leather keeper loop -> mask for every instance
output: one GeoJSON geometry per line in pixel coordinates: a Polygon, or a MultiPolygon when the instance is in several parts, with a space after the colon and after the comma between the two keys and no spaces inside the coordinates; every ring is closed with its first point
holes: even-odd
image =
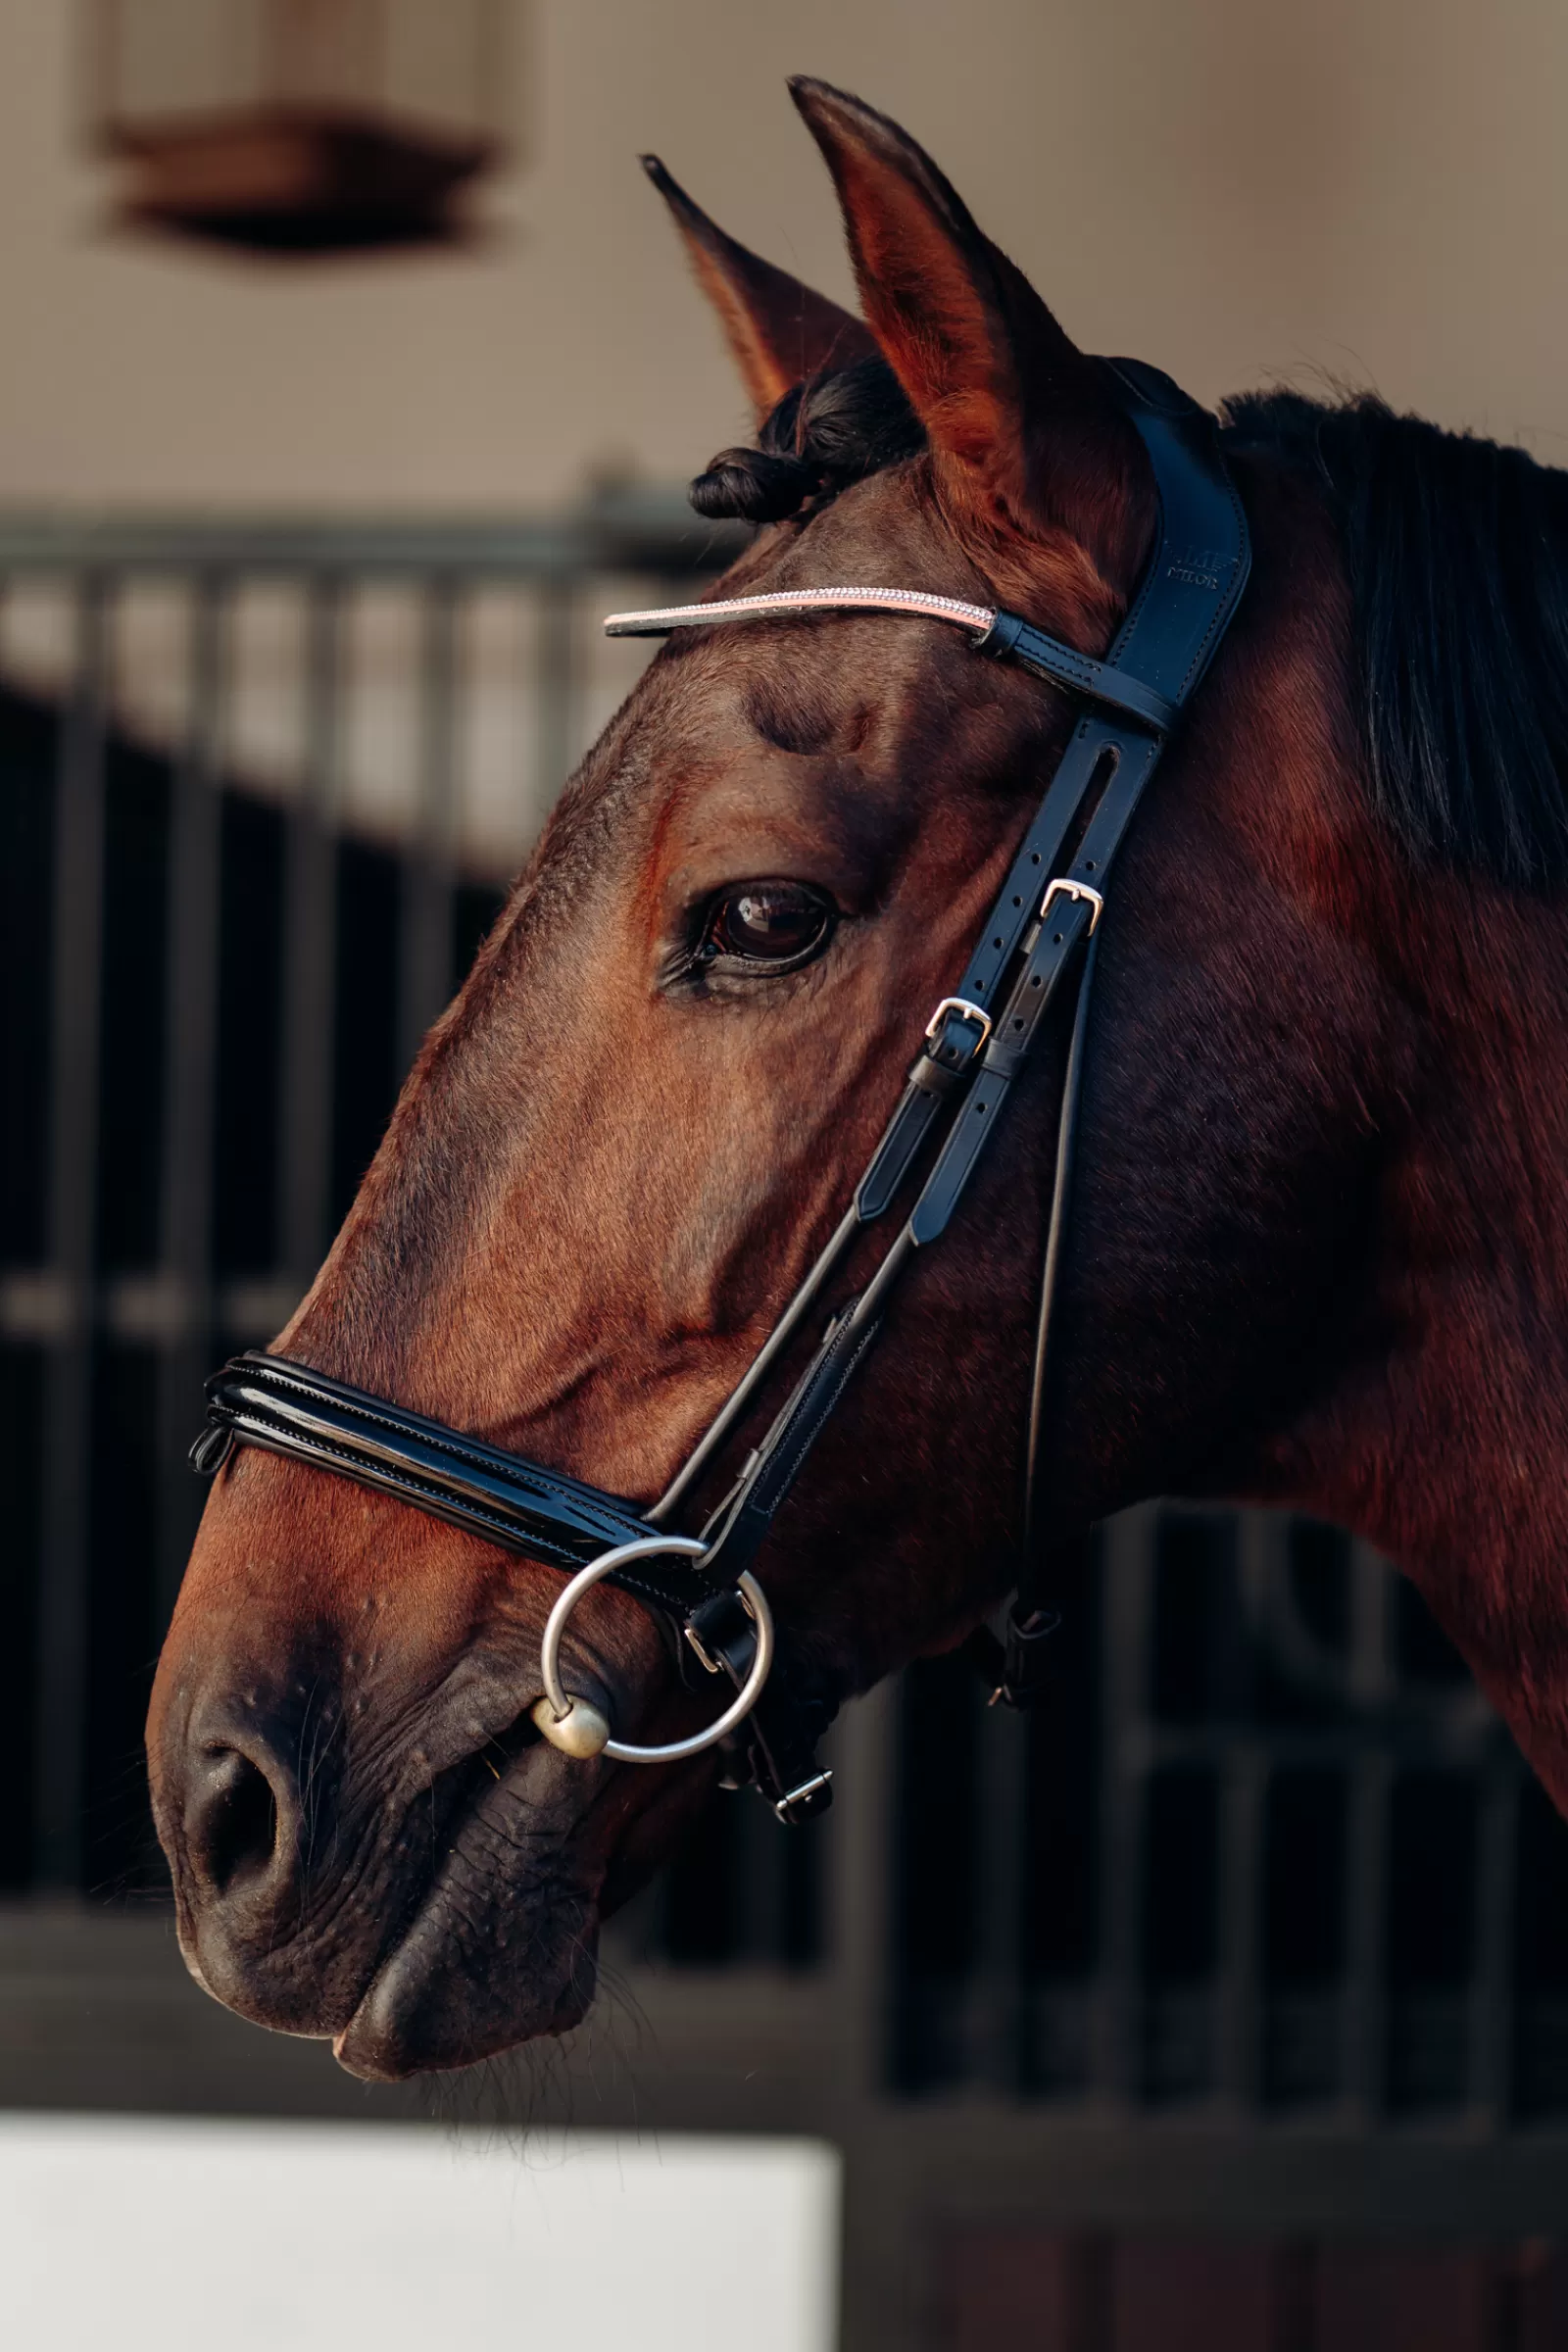
{"type": "Polygon", "coordinates": [[[925,1093],[940,1100],[950,1095],[964,1080],[965,1069],[955,1069],[943,1064],[926,1051],[916,1057],[907,1074],[908,1083],[925,1093]]]}
{"type": "Polygon", "coordinates": [[[986,1037],[987,1031],[975,1018],[955,1008],[947,1012],[935,1037],[930,1039],[923,1050],[925,1058],[956,1074],[960,1074],[971,1065],[986,1037]]]}

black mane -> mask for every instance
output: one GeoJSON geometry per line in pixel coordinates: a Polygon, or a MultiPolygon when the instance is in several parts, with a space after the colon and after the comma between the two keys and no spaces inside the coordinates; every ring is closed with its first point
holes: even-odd
{"type": "MultiPolygon", "coordinates": [[[[1285,392],[1236,397],[1222,411],[1228,446],[1267,451],[1311,472],[1329,499],[1342,538],[1353,592],[1361,729],[1374,804],[1410,855],[1514,887],[1551,893],[1568,885],[1568,474],[1541,466],[1522,452],[1395,414],[1370,395],[1332,404],[1285,392]]],[[[877,358],[816,375],[789,394],[761,427],[758,448],[725,450],[692,485],[692,502],[703,514],[764,522],[800,514],[852,483],[919,453],[925,436],[890,368],[877,358]]]]}
{"type": "Polygon", "coordinates": [[[1362,728],[1372,793],[1382,814],[1411,855],[1514,887],[1551,893],[1568,884],[1568,474],[1536,465],[1525,453],[1395,414],[1370,395],[1331,404],[1277,392],[1234,399],[1224,409],[1228,446],[1269,450],[1313,472],[1328,496],[1340,528],[1353,592],[1362,728]]]}

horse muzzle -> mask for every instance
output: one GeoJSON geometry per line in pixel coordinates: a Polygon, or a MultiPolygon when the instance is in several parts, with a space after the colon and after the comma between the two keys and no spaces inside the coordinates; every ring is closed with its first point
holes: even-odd
{"type": "MultiPolygon", "coordinates": [[[[570,2024],[590,1995],[600,1903],[646,1813],[693,1803],[701,1773],[624,1773],[603,1754],[575,1760],[544,1741],[532,1717],[541,1697],[537,1588],[497,1555],[435,1534],[422,1603],[387,1565],[392,1539],[410,1523],[390,1504],[326,1500],[338,1531],[363,1529],[363,1552],[329,1615],[309,1589],[310,1544],[283,1549],[318,1483],[305,1470],[252,1460],[214,1517],[223,1543],[201,1546],[155,1685],[148,1744],[157,1825],[172,1873],[181,1951],[206,1990],[257,2024],[336,2041],[355,2072],[392,2076],[458,2064],[570,2024]],[[220,1599],[216,1577],[239,1552],[247,1565],[220,1599]]],[[[697,1703],[671,1687],[664,1650],[645,1612],[605,1595],[574,1615],[562,1667],[582,1708],[637,1731],[683,1730],[697,1703]]]]}

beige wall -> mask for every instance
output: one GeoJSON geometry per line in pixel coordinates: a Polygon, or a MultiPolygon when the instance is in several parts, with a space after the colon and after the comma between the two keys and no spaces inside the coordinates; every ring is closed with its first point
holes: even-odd
{"type": "Polygon", "coordinates": [[[590,471],[629,463],[661,478],[687,473],[743,422],[734,387],[634,155],[653,147],[737,233],[840,293],[847,283],[826,178],[781,86],[786,72],[808,69],[860,90],[917,132],[1083,343],[1158,360],[1202,394],[1326,368],[1452,421],[1527,439],[1548,458],[1568,448],[1568,0],[538,0],[516,100],[529,124],[529,168],[493,193],[490,236],[473,254],[307,265],[240,262],[109,230],[106,177],[74,139],[75,9],[66,0],[0,0],[0,499],[497,509],[569,496],[590,471]]]}

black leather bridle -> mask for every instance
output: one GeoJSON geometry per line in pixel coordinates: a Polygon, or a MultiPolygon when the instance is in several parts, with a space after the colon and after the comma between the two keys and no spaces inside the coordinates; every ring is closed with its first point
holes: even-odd
{"type": "MultiPolygon", "coordinates": [[[[741,1687],[762,1681],[772,1631],[750,1569],[811,1446],[880,1332],[892,1291],[916,1254],[942,1239],[1064,982],[1076,973],[1077,997],[1061,1105],[1035,1349],[1020,1563],[1004,1642],[977,1638],[998,1699],[1026,1705],[1039,1687],[1044,1639],[1057,1624],[1050,1593],[1065,1540],[1044,1533],[1035,1486],[1051,1320],[1064,1228],[1089,997],[1108,872],[1168,737],[1222,640],[1249,576],[1249,529],[1210,416],[1154,368],[1124,360],[1102,365],[1150,456],[1161,507],[1157,546],[1107,659],[1094,662],[1013,615],[912,590],[811,588],[611,617],[611,634],[649,635],[770,614],[875,609],[967,626],[980,653],[1014,662],[1075,695],[1086,706],[955,992],[933,1011],[899,1103],[838,1227],[744,1377],[664,1494],[644,1514],[633,1503],[267,1352],[243,1353],[208,1382],[208,1423],[191,1453],[197,1469],[213,1476],[239,1443],[292,1456],[378,1490],[502,1545],[574,1574],[547,1631],[548,1690],[569,1601],[601,1573],[647,1604],[672,1630],[683,1672],[691,1655],[741,1687]],[[905,1222],[865,1287],[838,1309],[772,1423],[695,1540],[671,1535],[681,1505],[755,1401],[860,1231],[884,1217],[923,1164],[925,1173],[905,1222]]],[[[778,1669],[729,1739],[733,1780],[755,1782],[786,1823],[825,1810],[831,1788],[813,1751],[833,1704],[778,1669]]],[[[569,1753],[591,1753],[608,1728],[587,1704],[544,1700],[534,1720],[569,1753]],[[599,1726],[588,1746],[570,1742],[568,1717],[599,1726]]],[[[659,1758],[710,1744],[712,1730],[671,1749],[609,1751],[659,1758]]]]}

